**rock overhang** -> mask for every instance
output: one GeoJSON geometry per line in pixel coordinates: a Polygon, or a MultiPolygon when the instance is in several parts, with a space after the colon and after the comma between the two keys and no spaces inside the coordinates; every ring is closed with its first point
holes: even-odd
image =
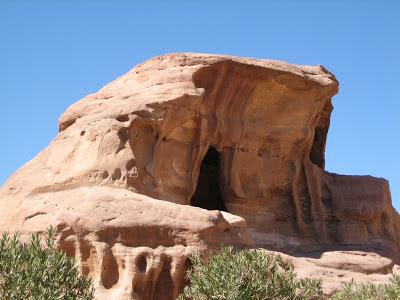
{"type": "Polygon", "coordinates": [[[183,282],[186,255],[194,249],[214,249],[220,243],[261,247],[289,252],[310,251],[317,248],[334,249],[341,247],[378,249],[391,258],[399,260],[400,226],[399,216],[392,206],[387,181],[367,176],[345,176],[328,173],[324,169],[324,149],[332,109],[331,98],[338,92],[338,83],[334,76],[321,66],[313,67],[292,65],[282,62],[201,54],[171,54],[154,58],[136,67],[96,93],[86,97],[70,107],[59,119],[60,133],[48,147],[13,176],[0,191],[1,204],[4,208],[0,221],[0,230],[42,231],[48,224],[58,224],[61,246],[77,256],[84,272],[90,270],[105,297],[123,285],[118,278],[110,279],[101,266],[102,261],[121,271],[120,277],[133,276],[136,283],[129,285],[129,295],[137,293],[149,300],[152,296],[137,285],[150,287],[152,281],[173,285],[170,289],[177,294],[183,282]],[[196,190],[204,159],[211,147],[219,153],[218,179],[228,214],[188,206],[196,190]],[[142,261],[143,253],[149,258],[148,265],[152,265],[164,275],[159,278],[150,274],[145,284],[132,269],[123,269],[121,260],[142,261]],[[166,266],[171,269],[172,279],[165,275],[166,266]]]}
{"type": "MultiPolygon", "coordinates": [[[[202,161],[210,147],[217,150],[220,155],[220,183],[225,205],[228,211],[244,217],[258,238],[267,232],[264,243],[274,243],[270,235],[276,233],[300,238],[302,244],[306,238],[311,244],[347,242],[345,238],[337,241],[337,230],[343,226],[334,212],[330,184],[335,181],[324,171],[325,157],[325,145],[332,108],[331,98],[338,92],[338,83],[334,75],[321,66],[310,67],[269,60],[259,60],[226,56],[188,53],[180,53],[159,56],[139,65],[98,92],[85,98],[69,108],[60,119],[61,134],[77,121],[80,128],[109,119],[113,120],[118,139],[112,143],[119,146],[115,153],[128,149],[132,152],[128,161],[122,162],[125,175],[106,172],[112,178],[122,178],[127,187],[149,196],[181,204],[189,204],[196,191],[202,161]]],[[[369,240],[370,229],[367,221],[352,220],[344,226],[352,226],[361,230],[364,241],[369,240]]],[[[349,177],[342,177],[346,180],[355,181],[349,177]]]]}

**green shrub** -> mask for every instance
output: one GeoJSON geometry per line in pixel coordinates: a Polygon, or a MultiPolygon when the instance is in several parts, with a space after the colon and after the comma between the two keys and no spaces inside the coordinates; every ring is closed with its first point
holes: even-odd
{"type": "Polygon", "coordinates": [[[94,291],[91,280],[80,275],[74,259],[68,258],[65,253],[56,249],[54,239],[54,229],[50,228],[47,233],[43,245],[38,234],[33,235],[30,243],[22,243],[19,239],[19,233],[12,236],[7,234],[3,234],[0,240],[0,299],[30,299],[34,300],[45,299],[93,299],[94,295],[94,291]]]}
{"type": "Polygon", "coordinates": [[[250,300],[273,299],[318,299],[322,294],[321,282],[319,280],[303,279],[297,279],[291,264],[280,256],[268,254],[264,252],[256,250],[246,250],[235,252],[231,247],[223,247],[220,252],[210,256],[207,261],[203,261],[198,254],[190,256],[192,267],[188,272],[188,278],[191,285],[186,286],[182,294],[178,299],[205,300],[213,299],[224,300],[250,300]]]}
{"type": "Polygon", "coordinates": [[[344,285],[342,289],[336,293],[330,298],[333,300],[373,300],[377,299],[382,300],[400,300],[400,276],[392,275],[391,283],[387,284],[377,284],[365,283],[367,284],[358,283],[358,284],[353,281],[349,283],[344,285]]]}

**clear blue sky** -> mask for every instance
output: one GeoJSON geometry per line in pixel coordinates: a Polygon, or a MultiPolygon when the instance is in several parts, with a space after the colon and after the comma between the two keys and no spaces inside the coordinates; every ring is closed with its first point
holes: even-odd
{"type": "Polygon", "coordinates": [[[327,171],[344,174],[368,174],[389,179],[395,208],[400,209],[400,1],[209,1],[87,1],[37,1],[0,0],[0,185],[18,168],[33,157],[53,139],[57,132],[57,119],[67,107],[82,97],[97,90],[138,63],[158,54],[183,51],[217,53],[251,57],[279,59],[298,64],[322,64],[334,73],[340,82],[340,92],[334,99],[334,106],[327,146],[327,171]]]}

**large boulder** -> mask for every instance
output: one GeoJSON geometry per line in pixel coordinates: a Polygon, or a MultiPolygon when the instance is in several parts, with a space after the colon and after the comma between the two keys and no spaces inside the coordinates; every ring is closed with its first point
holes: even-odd
{"type": "Polygon", "coordinates": [[[188,254],[194,251],[213,251],[221,244],[230,244],[240,247],[259,247],[304,257],[311,253],[327,253],[316,260],[298,264],[319,268],[340,269],[344,264],[334,264],[336,257],[350,257],[364,251],[371,264],[363,268],[364,260],[349,265],[345,272],[384,273],[386,277],[400,260],[400,217],[392,206],[387,180],[365,176],[343,176],[324,171],[326,138],[332,109],[331,98],[338,90],[338,83],[333,75],[320,65],[316,67],[293,65],[283,62],[201,54],[171,54],[157,57],[137,66],[96,93],[89,95],[67,109],[59,120],[60,132],[48,147],[14,174],[0,190],[0,231],[20,231],[25,236],[33,232],[43,232],[50,224],[57,227],[59,246],[77,259],[83,274],[89,274],[95,280],[97,296],[102,299],[174,299],[183,286],[188,254]]]}

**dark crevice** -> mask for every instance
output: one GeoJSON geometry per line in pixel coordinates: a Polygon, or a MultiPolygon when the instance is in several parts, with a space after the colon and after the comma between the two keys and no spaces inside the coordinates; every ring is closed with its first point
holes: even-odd
{"type": "Polygon", "coordinates": [[[136,266],[137,264],[138,269],[141,273],[145,273],[147,269],[147,259],[146,255],[141,255],[137,261],[136,266]]]}
{"type": "Polygon", "coordinates": [[[318,117],[315,128],[314,138],[312,148],[309,155],[311,162],[323,169],[325,168],[325,150],[327,135],[329,127],[330,121],[330,117],[333,107],[329,100],[324,106],[318,117]]]}
{"type": "Polygon", "coordinates": [[[315,130],[313,145],[313,146],[310,153],[310,160],[316,165],[323,169],[325,164],[325,160],[324,155],[327,132],[325,128],[317,127],[315,130]]]}
{"type": "Polygon", "coordinates": [[[216,210],[227,211],[225,205],[221,191],[220,184],[220,155],[218,151],[212,147],[210,147],[207,152],[201,164],[200,169],[200,173],[198,179],[196,190],[191,200],[191,205],[205,209],[212,210],[216,210]]]}

